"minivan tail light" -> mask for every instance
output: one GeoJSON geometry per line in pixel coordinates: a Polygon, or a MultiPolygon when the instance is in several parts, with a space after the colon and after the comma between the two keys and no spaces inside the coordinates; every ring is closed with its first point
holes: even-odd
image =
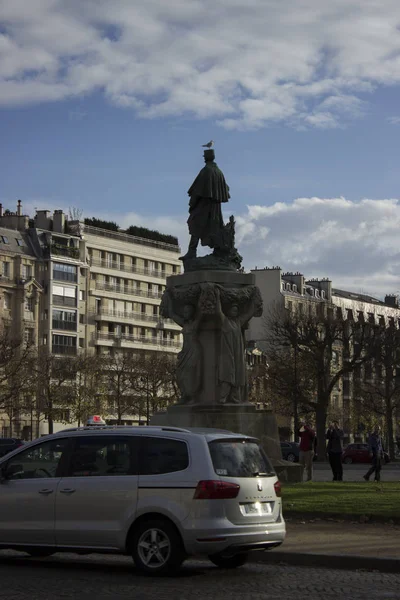
{"type": "Polygon", "coordinates": [[[275,493],[277,497],[281,497],[281,484],[278,480],[276,483],[275,481],[274,487],[275,493]]]}
{"type": "Polygon", "coordinates": [[[193,499],[229,499],[236,498],[241,487],[237,484],[224,481],[212,480],[201,480],[197,485],[193,499]]]}

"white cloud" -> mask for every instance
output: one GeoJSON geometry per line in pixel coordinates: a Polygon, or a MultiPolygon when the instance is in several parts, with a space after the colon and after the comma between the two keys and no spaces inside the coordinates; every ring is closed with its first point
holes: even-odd
{"type": "Polygon", "coordinates": [[[226,128],[259,128],[271,122],[282,121],[297,127],[328,128],[342,126],[349,120],[362,115],[366,108],[359,94],[373,91],[378,85],[400,84],[400,13],[397,0],[332,0],[328,3],[317,0],[249,0],[245,2],[237,0],[145,0],[28,0],[0,0],[3,27],[0,34],[0,105],[11,106],[77,97],[100,89],[114,105],[133,108],[139,116],[150,118],[188,114],[200,118],[213,118],[226,128]]]}
{"type": "Polygon", "coordinates": [[[400,116],[391,116],[393,117],[390,117],[386,120],[391,124],[396,125],[400,125],[400,116]]]}
{"type": "Polygon", "coordinates": [[[287,204],[279,203],[269,206],[247,206],[247,213],[238,219],[238,239],[241,253],[245,258],[247,268],[270,266],[279,264],[284,270],[302,271],[307,276],[330,277],[335,287],[357,291],[364,290],[382,297],[386,293],[399,291],[400,287],[400,251],[398,245],[398,232],[400,225],[400,199],[364,199],[358,202],[353,202],[344,198],[298,198],[287,204]]]}

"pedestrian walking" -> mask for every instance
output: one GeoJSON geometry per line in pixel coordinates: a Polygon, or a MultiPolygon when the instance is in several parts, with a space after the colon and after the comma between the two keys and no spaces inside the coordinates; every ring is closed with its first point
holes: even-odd
{"type": "Polygon", "coordinates": [[[330,422],[330,424],[326,434],[327,444],[327,453],[333,476],[333,481],[343,481],[343,467],[342,463],[343,441],[344,434],[337,421],[330,422]]]}
{"type": "Polygon", "coordinates": [[[380,478],[382,463],[384,456],[384,449],[381,434],[381,430],[380,426],[376,426],[374,430],[370,435],[368,439],[368,448],[370,456],[372,459],[372,465],[368,472],[362,477],[368,482],[373,473],[376,473],[374,478],[376,482],[380,482],[380,478]]]}
{"type": "Polygon", "coordinates": [[[313,461],[316,450],[317,440],[315,432],[309,424],[301,422],[298,432],[298,436],[300,437],[299,454],[299,462],[303,467],[303,474],[305,469],[307,473],[307,477],[306,481],[312,481],[313,475],[313,461]]]}

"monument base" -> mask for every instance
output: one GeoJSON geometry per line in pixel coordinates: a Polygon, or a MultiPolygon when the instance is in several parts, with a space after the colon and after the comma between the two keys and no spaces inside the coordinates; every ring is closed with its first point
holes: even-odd
{"type": "Polygon", "coordinates": [[[164,412],[157,413],[150,418],[150,425],[161,426],[171,426],[185,428],[193,427],[219,429],[251,436],[259,439],[263,448],[270,459],[281,481],[301,481],[302,468],[298,465],[282,460],[276,417],[271,410],[257,410],[253,404],[225,404],[223,405],[172,405],[164,412]]]}

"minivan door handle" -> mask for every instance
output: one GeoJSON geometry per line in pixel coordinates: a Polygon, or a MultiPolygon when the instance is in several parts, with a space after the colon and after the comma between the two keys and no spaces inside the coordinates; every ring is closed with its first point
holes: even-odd
{"type": "Polygon", "coordinates": [[[44,495],[48,495],[52,493],[53,493],[54,490],[52,489],[42,489],[38,491],[38,493],[44,495]]]}
{"type": "Polygon", "coordinates": [[[60,489],[60,493],[67,494],[73,494],[76,490],[72,488],[66,488],[61,490],[60,489]]]}

